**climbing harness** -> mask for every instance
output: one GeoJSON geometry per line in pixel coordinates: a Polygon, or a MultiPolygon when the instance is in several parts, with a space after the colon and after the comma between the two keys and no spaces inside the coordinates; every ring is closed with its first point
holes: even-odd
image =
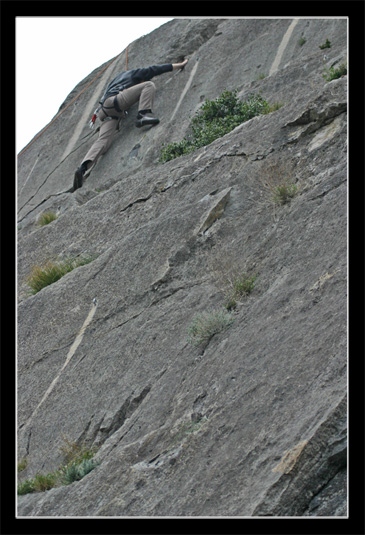
{"type": "Polygon", "coordinates": [[[103,119],[101,119],[102,122],[114,119],[114,120],[118,120],[122,117],[116,116],[108,115],[108,112],[105,110],[111,109],[115,110],[119,113],[123,114],[125,116],[129,115],[127,114],[129,113],[125,110],[120,109],[120,108],[117,101],[117,95],[116,95],[113,100],[113,105],[111,106],[104,106],[104,104],[100,103],[100,105],[95,111],[89,123],[89,127],[92,129],[94,128],[95,122],[99,112],[101,110],[105,113],[106,117],[103,119]]]}

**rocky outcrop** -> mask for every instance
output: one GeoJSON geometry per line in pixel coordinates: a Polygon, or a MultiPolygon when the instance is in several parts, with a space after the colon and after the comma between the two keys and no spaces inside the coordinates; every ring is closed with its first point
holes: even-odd
{"type": "Polygon", "coordinates": [[[62,435],[98,448],[99,466],[74,484],[18,497],[18,516],[346,516],[347,264],[347,75],[328,83],[323,77],[324,68],[346,62],[346,19],[182,20],[170,22],[129,45],[128,68],[179,60],[188,54],[190,60],[184,71],[156,77],[158,126],[142,130],[133,128],[135,109],[130,111],[108,153],[100,160],[79,191],[70,192],[74,172],[97,133],[89,130],[88,121],[108,80],[125,66],[125,50],[112,64],[100,66],[76,87],[60,111],[99,74],[103,73],[18,157],[18,458],[28,461],[19,481],[56,469],[61,464],[62,435]],[[241,100],[259,91],[269,103],[281,103],[276,111],[253,118],[207,146],[161,165],[158,161],[162,144],[181,140],[188,131],[191,117],[206,98],[217,98],[224,89],[238,89],[241,100]],[[237,264],[245,273],[256,274],[254,291],[238,301],[230,328],[213,336],[203,348],[189,345],[186,332],[196,314],[220,308],[225,300],[221,281],[237,264]],[[95,259],[32,296],[28,296],[26,280],[32,266],[50,258],[77,256],[91,254],[95,259]],[[279,178],[296,184],[296,194],[287,204],[273,204],[267,184],[279,178]],[[51,209],[59,217],[47,226],[37,227],[38,216],[51,209]],[[332,48],[319,49],[328,37],[332,48]]]}

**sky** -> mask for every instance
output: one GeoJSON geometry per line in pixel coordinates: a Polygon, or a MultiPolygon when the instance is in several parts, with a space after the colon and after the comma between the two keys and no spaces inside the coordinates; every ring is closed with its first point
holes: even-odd
{"type": "Polygon", "coordinates": [[[57,113],[60,106],[77,84],[90,74],[93,70],[122,52],[132,41],[152,31],[174,18],[148,17],[16,17],[16,152],[19,153],[41,129],[49,123],[57,113]]]}

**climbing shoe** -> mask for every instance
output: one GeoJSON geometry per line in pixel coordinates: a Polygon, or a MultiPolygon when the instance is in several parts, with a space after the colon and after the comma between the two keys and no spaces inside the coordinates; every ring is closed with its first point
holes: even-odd
{"type": "Polygon", "coordinates": [[[77,189],[82,187],[83,183],[83,179],[88,167],[88,164],[91,163],[91,160],[86,160],[86,161],[82,163],[80,167],[76,170],[74,177],[73,188],[73,192],[77,189]]]}
{"type": "Polygon", "coordinates": [[[73,188],[74,192],[75,190],[82,187],[83,183],[83,177],[85,173],[86,169],[82,166],[80,166],[76,171],[74,177],[73,188]]]}
{"type": "Polygon", "coordinates": [[[153,125],[157,125],[160,122],[159,119],[154,116],[152,112],[149,112],[144,114],[138,113],[137,118],[135,125],[135,126],[139,128],[143,126],[153,125]]]}

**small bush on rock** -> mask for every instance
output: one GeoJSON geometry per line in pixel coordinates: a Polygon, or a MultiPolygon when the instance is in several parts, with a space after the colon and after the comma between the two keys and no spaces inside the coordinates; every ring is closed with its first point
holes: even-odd
{"type": "Polygon", "coordinates": [[[87,448],[85,444],[79,444],[63,437],[64,444],[60,450],[63,454],[65,464],[53,472],[44,475],[37,473],[33,479],[27,479],[18,485],[17,491],[18,495],[22,495],[34,492],[42,492],[61,485],[67,485],[80,480],[84,477],[100,464],[100,462],[92,458],[95,454],[98,448],[87,448]]]}
{"type": "Polygon", "coordinates": [[[327,38],[324,44],[320,45],[319,48],[322,49],[331,48],[331,43],[328,38],[327,38]]]}
{"type": "Polygon", "coordinates": [[[339,78],[347,74],[347,67],[345,64],[341,64],[336,70],[332,65],[330,68],[326,68],[325,71],[327,71],[323,74],[323,78],[328,82],[339,78]]]}
{"type": "Polygon", "coordinates": [[[75,462],[68,465],[62,470],[63,474],[61,480],[64,485],[67,485],[80,480],[84,477],[90,472],[100,463],[92,459],[85,459],[79,463],[75,462]]]}
{"type": "Polygon", "coordinates": [[[35,490],[34,485],[34,481],[30,479],[26,479],[26,480],[19,484],[18,483],[17,493],[18,495],[22,495],[34,492],[35,490]]]}
{"type": "Polygon", "coordinates": [[[225,90],[216,100],[206,100],[192,119],[191,124],[191,135],[185,138],[180,142],[175,142],[163,147],[159,161],[163,163],[185,154],[187,154],[213,142],[216,139],[223,136],[228,133],[240,124],[258,115],[270,112],[270,107],[261,95],[250,95],[245,103],[241,101],[237,98],[237,90],[233,91],[225,90]]]}

